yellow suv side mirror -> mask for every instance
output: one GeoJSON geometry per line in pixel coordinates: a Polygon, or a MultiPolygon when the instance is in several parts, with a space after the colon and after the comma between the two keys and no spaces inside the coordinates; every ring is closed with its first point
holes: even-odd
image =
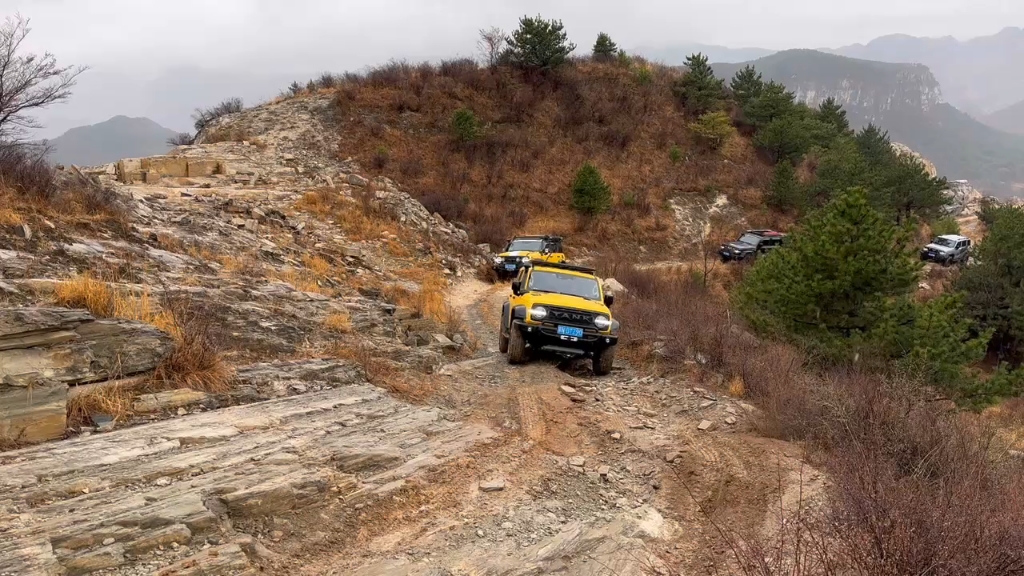
{"type": "Polygon", "coordinates": [[[517,296],[521,295],[521,281],[517,279],[511,282],[511,287],[513,294],[517,296]]]}
{"type": "Polygon", "coordinates": [[[605,306],[610,307],[613,305],[614,301],[614,294],[605,294],[604,297],[604,302],[605,306]]]}

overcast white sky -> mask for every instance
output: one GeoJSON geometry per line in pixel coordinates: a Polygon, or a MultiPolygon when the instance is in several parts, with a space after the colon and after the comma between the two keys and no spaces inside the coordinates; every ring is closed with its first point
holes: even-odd
{"type": "Polygon", "coordinates": [[[26,43],[32,50],[54,52],[61,63],[89,65],[91,69],[82,79],[73,101],[44,113],[45,137],[53,137],[74,126],[98,122],[117,114],[150,117],[171,129],[186,130],[192,108],[238,94],[250,102],[275,95],[293,79],[304,80],[318,71],[355,70],[393,58],[416,60],[474,54],[478,28],[495,25],[510,30],[524,13],[562,19],[572,40],[587,48],[598,31],[607,31],[622,47],[659,47],[691,43],[778,49],[798,47],[836,47],[894,33],[967,38],[994,33],[1007,26],[1024,26],[1024,0],[546,0],[363,0],[0,0],[5,15],[19,12],[32,19],[32,33],[26,43]]]}

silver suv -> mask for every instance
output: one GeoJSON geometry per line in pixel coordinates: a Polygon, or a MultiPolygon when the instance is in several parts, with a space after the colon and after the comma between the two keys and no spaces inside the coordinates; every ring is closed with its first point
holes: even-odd
{"type": "Polygon", "coordinates": [[[958,235],[943,235],[937,237],[920,251],[920,260],[935,262],[947,266],[960,263],[966,263],[969,257],[972,244],[971,239],[958,235]]]}

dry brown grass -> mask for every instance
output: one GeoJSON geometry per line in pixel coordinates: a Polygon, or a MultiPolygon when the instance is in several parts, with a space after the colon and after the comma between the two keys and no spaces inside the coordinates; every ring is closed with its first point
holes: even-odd
{"type": "Polygon", "coordinates": [[[331,264],[321,256],[317,255],[306,254],[301,258],[304,265],[311,273],[320,278],[324,278],[329,276],[332,269],[331,264]]]}
{"type": "Polygon", "coordinates": [[[384,290],[385,297],[393,304],[411,309],[416,316],[432,319],[440,324],[444,324],[448,318],[451,307],[448,304],[446,295],[447,287],[447,282],[441,274],[435,271],[419,268],[410,268],[403,271],[406,278],[419,284],[419,290],[409,290],[397,285],[388,286],[384,290]]]}
{"type": "Polygon", "coordinates": [[[67,405],[67,427],[79,427],[89,425],[92,421],[91,414],[104,414],[110,416],[115,422],[120,423],[125,421],[132,416],[132,407],[135,397],[139,391],[138,385],[133,382],[127,383],[115,383],[91,386],[86,390],[69,397],[67,405]]]}
{"type": "Polygon", "coordinates": [[[170,252],[179,253],[186,253],[187,249],[184,242],[178,237],[174,235],[162,232],[157,235],[157,245],[162,249],[170,252]]]}
{"type": "MultiPolygon", "coordinates": [[[[174,341],[174,350],[157,368],[146,388],[158,390],[183,387],[212,392],[223,392],[231,388],[233,372],[224,359],[213,333],[210,317],[201,305],[184,296],[165,297],[162,303],[154,302],[146,291],[137,295],[116,288],[85,273],[60,283],[55,287],[54,298],[57,304],[74,308],[85,308],[98,317],[112,317],[149,323],[170,335],[174,341]]],[[[111,410],[122,405],[124,397],[133,394],[133,389],[126,386],[111,386],[85,394],[72,409],[78,416],[84,410],[106,403],[111,410]]],[[[94,410],[109,413],[105,410],[94,410]]]]}
{"type": "Polygon", "coordinates": [[[104,281],[97,279],[87,272],[58,283],[54,289],[54,300],[59,305],[72,308],[84,308],[99,317],[112,317],[154,323],[160,315],[159,306],[152,301],[148,293],[144,291],[137,295],[126,289],[119,289],[104,281]]]}
{"type": "Polygon", "coordinates": [[[264,277],[265,273],[263,264],[254,252],[251,252],[238,255],[220,255],[215,258],[222,266],[221,270],[224,274],[231,275],[237,275],[252,278],[259,278],[264,277]]]}
{"type": "Polygon", "coordinates": [[[351,316],[346,312],[335,312],[325,317],[323,324],[324,328],[329,331],[342,334],[348,334],[352,329],[351,316]]]}
{"type": "Polygon", "coordinates": [[[219,343],[214,336],[212,317],[203,305],[186,296],[172,296],[164,299],[164,312],[156,319],[155,324],[173,336],[175,344],[174,351],[156,368],[151,386],[161,389],[182,388],[211,392],[226,392],[231,388],[234,378],[234,372],[223,357],[219,343]]]}
{"type": "Polygon", "coordinates": [[[203,142],[209,144],[225,142],[248,142],[259,149],[266,149],[266,144],[258,138],[245,129],[234,127],[222,127],[208,131],[203,137],[203,142]]]}
{"type": "Polygon", "coordinates": [[[295,203],[295,209],[311,213],[322,219],[330,221],[339,226],[350,239],[358,241],[363,240],[376,240],[387,234],[393,235],[399,238],[408,238],[408,232],[391,218],[377,209],[370,197],[353,200],[345,197],[330,189],[321,189],[308,192],[295,203]]]}
{"type": "Polygon", "coordinates": [[[337,340],[329,344],[326,354],[331,357],[351,361],[361,367],[368,382],[374,385],[387,390],[405,400],[412,402],[423,402],[435,392],[435,385],[422,374],[410,374],[399,364],[383,357],[382,353],[368,344],[349,341],[337,340]]]}
{"type": "Polygon", "coordinates": [[[295,289],[302,292],[316,293],[328,296],[333,296],[334,292],[331,288],[321,285],[322,278],[310,270],[303,268],[286,267],[280,270],[273,270],[269,272],[268,276],[289,284],[295,289]]]}
{"type": "Polygon", "coordinates": [[[403,184],[432,211],[468,225],[475,241],[499,244],[516,232],[537,231],[570,234],[574,245],[602,246],[610,236],[653,251],[668,244],[670,230],[658,223],[668,215],[664,201],[672,194],[702,193],[709,188],[731,195],[763,185],[769,173],[745,138],[734,138],[721,153],[705,152],[695,145],[686,127],[688,122],[672,95],[671,86],[678,73],[665,67],[650,66],[650,82],[639,80],[638,69],[647,64],[637,61],[633,67],[577,62],[546,78],[529,78],[510,68],[481,68],[466,60],[436,66],[392,63],[360,77],[350,75],[341,81],[335,99],[340,118],[348,119],[357,108],[365,120],[345,121],[341,130],[342,148],[356,151],[361,164],[370,166],[381,147],[389,152],[388,170],[396,166],[403,184]],[[619,199],[612,213],[599,219],[601,224],[574,231],[569,188],[575,172],[587,160],[597,165],[619,199]],[[454,111],[466,106],[488,127],[478,140],[465,145],[454,142],[448,129],[454,111]],[[622,205],[625,197],[647,199],[641,209],[622,205]],[[678,145],[686,159],[673,164],[668,151],[678,145]]]}
{"type": "Polygon", "coordinates": [[[72,176],[60,179],[39,151],[31,147],[0,143],[0,226],[9,226],[25,223],[33,223],[44,218],[54,223],[78,227],[92,227],[102,225],[120,233],[128,228],[128,213],[124,204],[115,193],[84,177],[72,176]]]}

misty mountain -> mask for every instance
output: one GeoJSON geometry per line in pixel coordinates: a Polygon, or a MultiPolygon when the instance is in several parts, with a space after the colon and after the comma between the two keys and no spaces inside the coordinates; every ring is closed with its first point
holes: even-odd
{"type": "Polygon", "coordinates": [[[49,158],[54,163],[86,166],[113,162],[122,158],[162,154],[171,148],[166,141],[177,132],[166,128],[147,118],[131,118],[124,116],[116,116],[102,123],[70,129],[59,137],[46,142],[52,149],[49,158]]]}
{"type": "Polygon", "coordinates": [[[1020,73],[1024,57],[1024,28],[1008,27],[997,34],[960,41],[952,37],[934,38],[922,38],[903,35],[892,35],[880,37],[864,45],[856,44],[828,51],[836,54],[863,59],[894,63],[919,63],[928,66],[942,87],[945,99],[958,108],[979,117],[1007,107],[1024,100],[1024,76],[1020,73]]]}
{"type": "Polygon", "coordinates": [[[1002,132],[980,122],[949,104],[943,102],[940,84],[926,66],[918,64],[895,64],[856,59],[810,50],[789,50],[749,62],[713,64],[716,74],[729,80],[745,64],[751,64],[767,79],[777,80],[795,93],[799,101],[815,106],[828,97],[832,97],[842,104],[854,128],[873,123],[888,131],[892,140],[905,144],[923,155],[935,164],[940,174],[951,179],[968,179],[979,189],[995,194],[1010,195],[1016,186],[1024,182],[1024,137],[1002,132]]]}
{"type": "Polygon", "coordinates": [[[994,128],[1007,132],[1024,135],[1024,100],[986,116],[980,119],[986,124],[994,128]]]}
{"type": "Polygon", "coordinates": [[[650,60],[664,63],[668,65],[678,65],[683,63],[688,56],[697,53],[701,53],[707,56],[711,62],[739,62],[756,59],[772,54],[773,50],[758,48],[732,48],[723,46],[694,43],[686,43],[662,47],[638,47],[627,51],[640,55],[650,60]]]}

